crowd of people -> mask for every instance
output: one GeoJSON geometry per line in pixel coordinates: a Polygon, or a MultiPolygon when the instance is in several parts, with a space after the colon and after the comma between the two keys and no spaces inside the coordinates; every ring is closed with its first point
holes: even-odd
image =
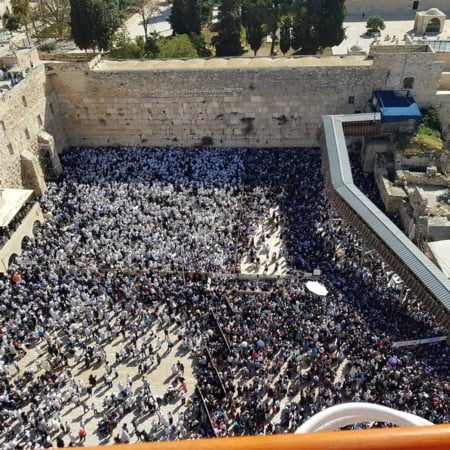
{"type": "Polygon", "coordinates": [[[33,195],[32,198],[27,201],[20,209],[10,222],[4,227],[0,227],[0,248],[2,248],[8,241],[11,238],[23,219],[28,213],[34,204],[36,200],[33,195]]]}
{"type": "Polygon", "coordinates": [[[342,401],[369,401],[411,412],[437,423],[450,421],[450,353],[445,343],[393,349],[393,341],[446,335],[416,297],[388,287],[392,271],[371,251],[369,255],[353,229],[330,210],[324,193],[319,150],[315,149],[209,149],[75,148],[63,156],[64,176],[51,184],[40,205],[52,218],[36,231],[36,239],[28,244],[20,261],[12,262],[9,274],[0,279],[2,331],[0,376],[1,440],[4,449],[45,447],[83,444],[86,438],[85,413],[98,419],[98,443],[106,436],[118,442],[271,433],[293,431],[316,412],[342,401]],[[256,241],[253,233],[262,217],[268,217],[272,228],[280,231],[282,246],[275,251],[274,261],[282,254],[291,269],[286,277],[239,279],[239,260],[259,253],[265,245],[264,236],[256,241]],[[174,345],[191,365],[197,385],[187,387],[183,361],[174,364],[166,393],[156,396],[147,377],[171,354],[174,345]],[[329,294],[319,297],[305,288],[306,275],[317,269],[329,294]],[[70,409],[83,408],[82,420],[76,424],[66,422],[70,409]],[[36,347],[44,353],[24,367],[25,353],[36,347]],[[121,341],[111,361],[111,341],[121,341]],[[117,383],[118,370],[131,373],[117,383]],[[164,405],[176,405],[177,414],[165,410],[164,405]],[[81,381],[89,373],[88,384],[81,381]]]}

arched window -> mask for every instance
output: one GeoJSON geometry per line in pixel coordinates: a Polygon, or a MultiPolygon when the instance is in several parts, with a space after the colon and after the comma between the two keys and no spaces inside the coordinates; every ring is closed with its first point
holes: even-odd
{"type": "Polygon", "coordinates": [[[403,81],[403,89],[413,89],[414,83],[414,78],[412,77],[405,77],[403,81]]]}
{"type": "Polygon", "coordinates": [[[27,103],[26,98],[25,96],[22,96],[22,100],[23,106],[27,107],[27,103]]]}

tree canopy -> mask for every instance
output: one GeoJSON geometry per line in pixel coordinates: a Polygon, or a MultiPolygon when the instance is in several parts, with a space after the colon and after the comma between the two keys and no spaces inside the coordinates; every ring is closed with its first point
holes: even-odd
{"type": "Polygon", "coordinates": [[[198,0],[173,0],[172,9],[169,19],[174,34],[181,34],[194,33],[199,34],[201,30],[201,26],[200,5],[198,0]]]}
{"type": "Polygon", "coordinates": [[[289,18],[285,18],[282,23],[280,29],[280,49],[284,56],[287,52],[288,52],[291,46],[291,29],[290,31],[291,26],[289,18]]]}
{"type": "Polygon", "coordinates": [[[267,9],[267,4],[266,0],[244,0],[242,4],[241,16],[242,24],[245,28],[247,41],[256,56],[265,35],[264,29],[264,25],[266,21],[268,12],[267,9]]]}
{"type": "Polygon", "coordinates": [[[121,24],[123,12],[121,0],[70,0],[71,10],[71,25],[73,37],[76,44],[80,49],[91,49],[108,50],[114,33],[118,29],[121,24]]]}
{"type": "Polygon", "coordinates": [[[20,28],[21,24],[20,19],[19,17],[13,14],[6,17],[6,21],[5,26],[6,29],[11,32],[16,31],[20,28]]]}
{"type": "Polygon", "coordinates": [[[31,13],[31,9],[29,0],[11,0],[12,17],[16,16],[20,23],[20,24],[24,26],[28,33],[28,26],[30,21],[31,13]]]}
{"type": "Polygon", "coordinates": [[[37,23],[44,34],[48,33],[52,34],[56,32],[59,36],[63,36],[69,33],[70,15],[70,0],[36,0],[33,9],[32,7],[31,19],[36,32],[37,32],[37,23]]]}
{"type": "Polygon", "coordinates": [[[293,15],[292,46],[299,54],[314,54],[326,47],[331,47],[340,44],[345,37],[345,30],[343,26],[343,22],[346,15],[345,0],[294,0],[293,9],[293,15]]]}
{"type": "Polygon", "coordinates": [[[212,42],[216,49],[216,56],[237,56],[242,54],[241,38],[241,7],[240,0],[223,0],[219,8],[218,22],[213,29],[219,33],[213,38],[212,42]]]}
{"type": "Polygon", "coordinates": [[[198,53],[195,47],[187,34],[181,34],[179,35],[175,35],[168,38],[162,39],[158,42],[158,46],[159,50],[158,55],[159,58],[179,58],[183,57],[188,58],[193,58],[198,57],[198,53]]]}
{"type": "Polygon", "coordinates": [[[366,23],[366,27],[368,31],[373,33],[378,32],[385,29],[385,25],[384,21],[380,16],[374,15],[368,18],[366,23]]]}

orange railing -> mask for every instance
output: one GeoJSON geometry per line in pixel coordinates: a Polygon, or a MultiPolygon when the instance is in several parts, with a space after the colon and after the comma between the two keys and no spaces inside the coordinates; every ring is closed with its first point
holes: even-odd
{"type": "MultiPolygon", "coordinates": [[[[355,431],[338,431],[301,434],[287,434],[251,437],[241,437],[179,441],[159,442],[114,446],[115,450],[450,450],[450,425],[437,425],[424,427],[409,427],[374,429],[355,431]]],[[[105,450],[105,446],[97,448],[99,450],[105,450]]]]}

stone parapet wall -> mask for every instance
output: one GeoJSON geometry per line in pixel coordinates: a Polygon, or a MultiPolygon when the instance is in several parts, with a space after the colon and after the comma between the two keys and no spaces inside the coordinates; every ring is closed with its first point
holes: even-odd
{"type": "Polygon", "coordinates": [[[450,239],[450,222],[445,225],[434,224],[433,222],[429,223],[428,232],[428,237],[435,241],[446,240],[450,239]]]}
{"type": "Polygon", "coordinates": [[[417,53],[432,52],[427,45],[377,45],[375,44],[370,47],[370,54],[380,53],[387,54],[410,53],[417,53]]]}
{"type": "Polygon", "coordinates": [[[442,61],[444,65],[443,66],[443,70],[447,72],[449,72],[450,70],[450,52],[445,53],[443,52],[436,52],[436,58],[438,61],[442,61]]]}

